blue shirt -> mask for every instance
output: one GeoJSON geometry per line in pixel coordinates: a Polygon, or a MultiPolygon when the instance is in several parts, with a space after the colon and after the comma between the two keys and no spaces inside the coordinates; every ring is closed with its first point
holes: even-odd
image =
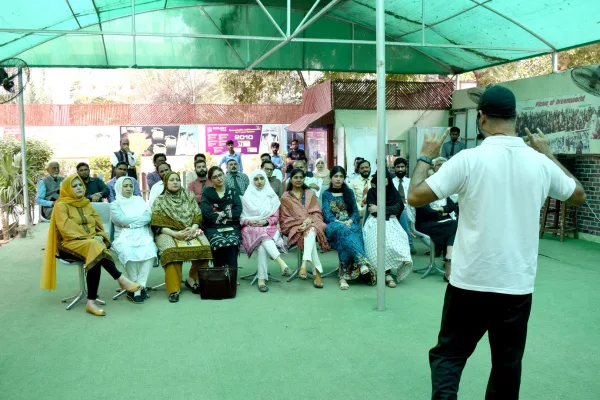
{"type": "MultiPolygon", "coordinates": [[[[109,180],[106,184],[106,185],[109,189],[108,202],[110,203],[116,200],[116,197],[115,186],[117,178],[116,177],[109,180]]],[[[137,180],[134,178],[129,178],[132,180],[134,188],[133,193],[133,195],[142,197],[142,196],[137,180]]]]}
{"type": "Polygon", "coordinates": [[[276,155],[271,155],[271,161],[274,163],[275,167],[276,168],[280,170],[283,169],[284,165],[284,161],[282,157],[280,155],[274,156],[276,155]]]}
{"type": "MultiPolygon", "coordinates": [[[[38,183],[37,190],[37,197],[36,202],[39,206],[48,207],[52,207],[53,205],[53,201],[45,199],[46,195],[46,186],[42,178],[38,183]]],[[[60,177],[59,176],[58,180],[59,184],[64,178],[60,177]]]]}
{"type": "Polygon", "coordinates": [[[235,160],[237,163],[239,167],[239,172],[243,172],[243,168],[242,164],[241,155],[240,153],[234,153],[232,156],[228,151],[227,153],[223,155],[218,165],[221,166],[226,163],[230,160],[235,160]]]}

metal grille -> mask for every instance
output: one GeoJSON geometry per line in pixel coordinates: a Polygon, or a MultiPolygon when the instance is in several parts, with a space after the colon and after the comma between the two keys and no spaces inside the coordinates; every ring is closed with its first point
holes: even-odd
{"type": "MultiPolygon", "coordinates": [[[[412,82],[386,81],[386,108],[392,110],[443,110],[451,108],[451,102],[454,85],[450,82],[412,82]]],[[[376,81],[344,80],[336,80],[332,82],[333,88],[333,105],[335,109],[354,109],[369,110],[376,109],[376,98],[377,86],[376,81]]]]}
{"type": "MultiPolygon", "coordinates": [[[[91,126],[114,125],[171,125],[194,124],[270,124],[281,124],[296,120],[302,115],[302,105],[202,105],[176,104],[168,105],[120,104],[59,105],[35,104],[25,106],[25,123],[29,126],[91,126]]],[[[19,106],[14,104],[0,105],[0,126],[19,126],[19,106]]]]}

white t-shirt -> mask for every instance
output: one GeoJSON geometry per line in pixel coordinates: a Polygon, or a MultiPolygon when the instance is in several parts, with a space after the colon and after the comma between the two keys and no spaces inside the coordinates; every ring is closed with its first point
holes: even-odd
{"type": "Polygon", "coordinates": [[[149,206],[151,209],[154,202],[159,195],[161,195],[164,190],[164,185],[163,181],[158,182],[152,186],[149,197],[149,206]]]}
{"type": "Polygon", "coordinates": [[[438,198],[445,198],[457,193],[460,206],[460,216],[453,250],[450,282],[453,286],[468,290],[509,294],[532,294],[536,275],[539,239],[540,210],[547,196],[563,201],[568,199],[574,192],[577,183],[548,158],[529,147],[518,137],[495,136],[486,138],[478,148],[462,150],[442,166],[437,173],[426,179],[426,182],[438,198]]]}

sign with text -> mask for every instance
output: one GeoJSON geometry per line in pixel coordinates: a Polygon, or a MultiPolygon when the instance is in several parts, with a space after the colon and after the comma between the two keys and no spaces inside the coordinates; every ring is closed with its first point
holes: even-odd
{"type": "Polygon", "coordinates": [[[241,154],[258,154],[262,130],[262,125],[206,125],[206,151],[212,154],[224,154],[227,150],[226,142],[231,139],[234,143],[234,147],[235,151],[241,154]]]}
{"type": "Polygon", "coordinates": [[[543,99],[536,99],[527,101],[517,102],[517,132],[524,137],[526,128],[533,132],[539,129],[546,135],[551,151],[555,154],[595,154],[600,153],[600,98],[582,93],[543,99]]]}

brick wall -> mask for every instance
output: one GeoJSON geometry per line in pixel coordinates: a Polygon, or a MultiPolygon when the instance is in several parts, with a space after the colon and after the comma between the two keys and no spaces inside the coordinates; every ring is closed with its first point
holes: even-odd
{"type": "MultiPolygon", "coordinates": [[[[596,236],[600,236],[600,222],[594,215],[592,211],[600,218],[600,156],[589,156],[583,155],[576,158],[572,166],[575,175],[580,181],[586,191],[587,203],[577,208],[578,230],[580,232],[596,236]]],[[[547,221],[547,225],[551,225],[553,221],[553,215],[548,215],[547,221]]],[[[569,225],[573,222],[570,213],[566,221],[569,225]]],[[[551,208],[554,207],[553,201],[551,201],[551,208]]]]}

